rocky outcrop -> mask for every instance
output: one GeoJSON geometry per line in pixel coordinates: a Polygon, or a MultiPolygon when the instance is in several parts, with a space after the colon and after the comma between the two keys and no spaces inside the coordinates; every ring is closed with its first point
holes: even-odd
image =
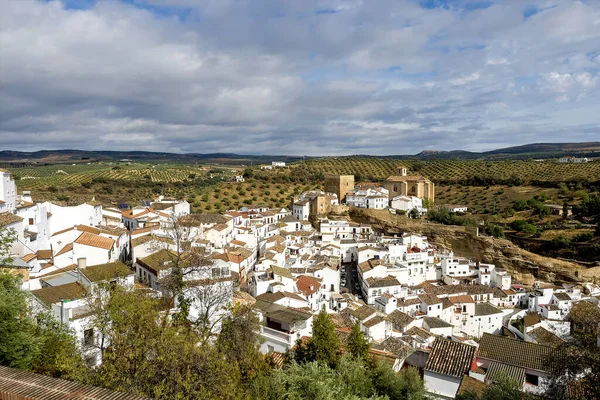
{"type": "Polygon", "coordinates": [[[387,211],[371,210],[365,210],[350,217],[358,222],[368,222],[376,229],[389,234],[398,234],[406,232],[413,232],[426,235],[431,243],[441,248],[452,249],[456,255],[470,258],[481,262],[492,263],[512,274],[515,281],[525,284],[532,284],[535,279],[557,283],[568,282],[581,282],[583,278],[590,280],[600,277],[596,269],[587,269],[582,265],[567,261],[542,256],[523,250],[508,240],[476,235],[474,231],[458,226],[448,226],[417,220],[411,220],[405,217],[392,215],[387,211]]]}

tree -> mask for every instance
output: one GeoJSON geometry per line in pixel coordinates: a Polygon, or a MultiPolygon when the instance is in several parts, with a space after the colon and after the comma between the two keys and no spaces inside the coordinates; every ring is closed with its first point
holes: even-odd
{"type": "Polygon", "coordinates": [[[243,173],[243,177],[246,179],[252,178],[254,176],[254,172],[253,169],[248,167],[248,168],[245,169],[243,173]]]}
{"type": "Polygon", "coordinates": [[[161,299],[156,299],[139,292],[131,291],[118,287],[110,292],[108,300],[104,302],[104,313],[108,318],[107,343],[102,356],[102,364],[92,373],[91,382],[99,386],[160,399],[179,399],[192,398],[215,399],[239,397],[243,390],[240,384],[240,374],[235,364],[230,362],[211,344],[202,343],[201,338],[192,330],[188,329],[168,316],[167,310],[172,306],[161,299]]]}
{"type": "Polygon", "coordinates": [[[43,310],[34,314],[29,305],[29,294],[21,289],[21,278],[4,271],[0,271],[0,364],[24,370],[29,370],[58,377],[73,378],[84,376],[83,364],[72,333],[52,316],[43,310]]]}
{"type": "Polygon", "coordinates": [[[412,208],[409,213],[409,217],[412,219],[417,219],[421,216],[420,215],[419,211],[415,208],[412,208]]]}
{"type": "Polygon", "coordinates": [[[456,400],[512,400],[516,399],[523,400],[533,400],[539,397],[522,392],[522,386],[513,380],[501,378],[499,381],[486,387],[481,394],[473,392],[467,392],[456,396],[456,400]]]}
{"type": "Polygon", "coordinates": [[[355,358],[359,358],[365,360],[367,359],[369,349],[370,345],[364,334],[360,329],[359,323],[352,326],[351,332],[347,340],[347,348],[350,354],[355,358]]]}
{"type": "Polygon", "coordinates": [[[259,351],[260,345],[259,336],[257,332],[259,331],[259,322],[255,313],[251,308],[241,305],[235,305],[232,309],[230,313],[223,319],[221,329],[216,342],[216,346],[228,362],[233,363],[237,366],[240,371],[242,383],[247,386],[251,385],[258,377],[266,375],[270,372],[270,368],[265,358],[259,351]]]}
{"type": "Polygon", "coordinates": [[[12,265],[13,260],[10,254],[10,251],[14,242],[16,241],[17,237],[16,231],[13,229],[5,229],[4,227],[0,227],[0,267],[12,265]]]}
{"type": "Polygon", "coordinates": [[[544,397],[552,399],[563,399],[574,398],[568,392],[579,394],[575,398],[579,400],[594,398],[600,393],[600,338],[600,309],[588,302],[583,301],[573,304],[570,313],[571,330],[574,341],[559,346],[546,361],[548,368],[551,372],[551,379],[544,397]]]}
{"type": "Polygon", "coordinates": [[[340,358],[337,368],[332,368],[324,363],[314,361],[302,364],[292,362],[288,368],[281,370],[277,370],[261,384],[262,392],[253,396],[253,398],[261,398],[269,400],[290,399],[322,400],[320,399],[360,400],[364,399],[377,400],[387,399],[385,395],[380,396],[376,394],[368,375],[368,371],[362,360],[354,360],[347,355],[340,358]]]}
{"type": "Polygon", "coordinates": [[[195,220],[193,215],[179,215],[171,214],[164,230],[167,236],[167,241],[159,241],[159,248],[170,250],[171,274],[162,282],[170,291],[178,309],[175,319],[182,324],[192,323],[204,340],[213,338],[222,318],[226,315],[224,307],[232,297],[233,288],[230,273],[224,274],[220,268],[214,268],[214,262],[202,248],[191,246],[192,242],[199,238],[195,220]],[[193,310],[193,316],[189,312],[193,310]]]}
{"type": "Polygon", "coordinates": [[[414,400],[423,399],[425,394],[423,383],[416,369],[412,368],[404,370],[398,374],[394,372],[391,368],[382,361],[376,360],[370,370],[370,377],[376,392],[380,395],[386,395],[391,400],[400,400],[409,399],[414,400]]]}
{"type": "Polygon", "coordinates": [[[295,360],[300,363],[304,363],[316,361],[324,363],[333,368],[336,366],[340,356],[340,340],[335,331],[335,327],[330,317],[325,310],[321,310],[317,316],[315,316],[312,325],[312,337],[308,339],[305,344],[300,338],[296,343],[296,349],[294,353],[295,360]]]}

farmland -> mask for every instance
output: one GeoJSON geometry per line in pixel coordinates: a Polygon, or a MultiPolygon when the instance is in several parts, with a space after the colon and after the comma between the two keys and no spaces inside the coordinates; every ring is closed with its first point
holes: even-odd
{"type": "Polygon", "coordinates": [[[517,183],[529,183],[538,186],[552,185],[561,182],[591,182],[600,180],[600,161],[592,162],[585,164],[570,164],[547,161],[543,162],[530,161],[432,160],[423,161],[417,160],[399,160],[388,158],[362,157],[338,157],[307,160],[305,164],[308,169],[324,173],[347,174],[353,174],[362,180],[377,181],[382,181],[391,175],[396,174],[398,167],[405,166],[411,171],[422,175],[430,179],[436,184],[451,183],[458,183],[473,178],[485,178],[495,181],[490,183],[501,183],[513,181],[517,183]]]}
{"type": "Polygon", "coordinates": [[[30,190],[37,201],[50,200],[65,204],[74,204],[89,200],[94,197],[106,204],[113,204],[117,202],[136,202],[140,200],[152,198],[158,195],[172,196],[180,198],[195,196],[202,187],[214,185],[228,179],[238,171],[237,168],[210,165],[188,164],[163,164],[98,162],[86,164],[57,164],[41,166],[31,166],[20,168],[9,168],[20,190],[30,190]]]}

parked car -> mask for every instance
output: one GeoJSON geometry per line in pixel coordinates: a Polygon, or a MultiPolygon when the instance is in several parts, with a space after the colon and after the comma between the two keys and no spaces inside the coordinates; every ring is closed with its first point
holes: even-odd
{"type": "Polygon", "coordinates": [[[346,286],[346,282],[345,278],[342,278],[340,282],[342,286],[346,286]]]}
{"type": "Polygon", "coordinates": [[[357,283],[356,282],[354,286],[355,290],[359,291],[360,289],[360,285],[357,283]]]}

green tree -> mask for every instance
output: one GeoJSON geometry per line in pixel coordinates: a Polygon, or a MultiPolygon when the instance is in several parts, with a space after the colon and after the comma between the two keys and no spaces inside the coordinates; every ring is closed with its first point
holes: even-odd
{"type": "Polygon", "coordinates": [[[268,400],[278,400],[282,399],[293,400],[323,400],[327,399],[356,400],[368,399],[373,400],[388,399],[384,396],[377,396],[369,376],[368,370],[361,360],[354,360],[345,354],[339,361],[337,368],[332,368],[325,364],[315,361],[303,364],[299,364],[294,361],[288,368],[274,371],[272,375],[265,379],[261,387],[265,387],[261,394],[254,394],[253,398],[260,398],[268,400]]]}
{"type": "Polygon", "coordinates": [[[376,360],[370,371],[370,377],[377,394],[382,396],[386,396],[391,400],[403,400],[407,399],[416,400],[423,399],[425,394],[424,386],[417,370],[413,368],[406,369],[397,374],[386,364],[380,360],[376,360]]]}
{"type": "Polygon", "coordinates": [[[570,313],[571,331],[574,340],[563,344],[554,351],[546,362],[548,369],[551,373],[551,378],[544,397],[551,399],[573,399],[580,400],[596,398],[600,392],[600,348],[598,344],[600,340],[600,310],[592,304],[587,302],[573,303],[570,313]],[[569,395],[569,388],[577,389],[574,396],[569,395]]]}
{"type": "Polygon", "coordinates": [[[73,336],[69,330],[48,313],[43,311],[34,315],[29,306],[29,294],[21,289],[21,277],[0,270],[0,365],[47,374],[57,377],[74,378],[80,378],[85,375],[84,367],[73,336]]]}
{"type": "Polygon", "coordinates": [[[296,348],[294,357],[298,363],[305,363],[315,361],[325,363],[331,367],[335,367],[340,357],[340,340],[335,331],[335,327],[330,317],[325,310],[321,310],[317,316],[315,316],[312,325],[312,337],[307,340],[305,344],[300,338],[296,343],[296,348]]]}
{"type": "Polygon", "coordinates": [[[220,332],[216,342],[216,346],[225,357],[227,361],[236,365],[240,372],[242,382],[247,388],[260,376],[266,375],[270,372],[270,368],[265,358],[259,351],[260,345],[260,339],[257,333],[259,329],[259,322],[257,317],[253,310],[246,306],[239,305],[232,307],[231,313],[223,319],[220,332]]]}
{"type": "Polygon", "coordinates": [[[347,340],[347,344],[346,345],[349,352],[354,358],[359,358],[365,360],[367,360],[368,353],[370,345],[364,334],[360,329],[358,322],[352,326],[351,332],[347,340]]]}
{"type": "Polygon", "coordinates": [[[522,392],[522,386],[513,380],[509,379],[500,379],[500,381],[494,384],[486,386],[483,393],[479,394],[474,392],[467,392],[456,396],[456,400],[513,400],[517,399],[522,400],[532,400],[537,398],[532,395],[522,392]]]}
{"type": "Polygon", "coordinates": [[[220,399],[239,398],[243,392],[243,388],[240,384],[240,373],[235,364],[230,362],[213,345],[202,342],[196,332],[172,320],[165,311],[171,306],[162,299],[152,298],[143,293],[125,290],[119,287],[111,291],[108,299],[103,304],[102,309],[109,323],[105,326],[107,342],[111,344],[104,349],[102,364],[93,373],[91,379],[93,384],[115,390],[137,394],[159,399],[185,399],[189,398],[220,399]]]}

